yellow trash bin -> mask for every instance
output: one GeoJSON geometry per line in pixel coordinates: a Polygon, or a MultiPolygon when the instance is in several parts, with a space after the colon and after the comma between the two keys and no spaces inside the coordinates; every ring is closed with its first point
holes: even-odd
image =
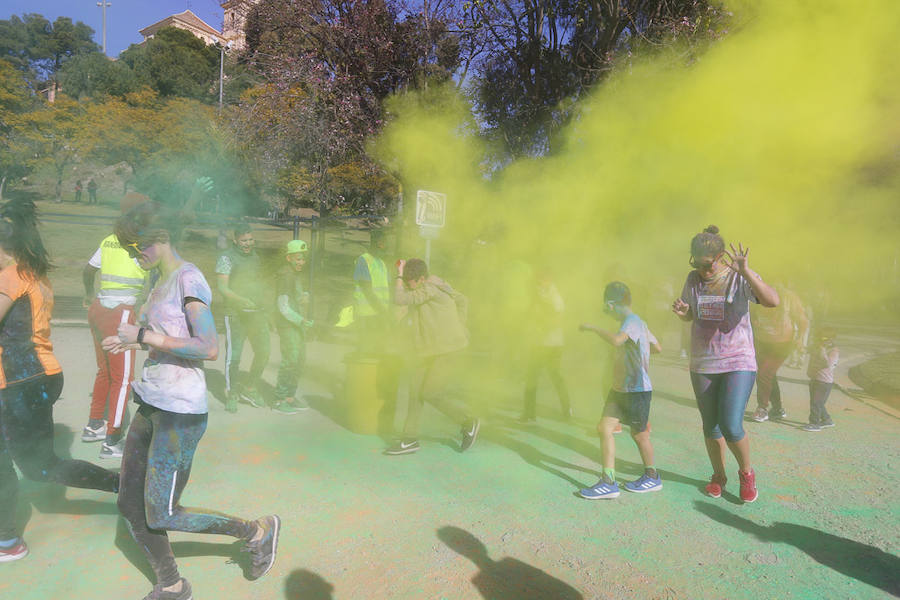
{"type": "Polygon", "coordinates": [[[378,427],[378,414],[382,407],[382,401],[379,397],[377,389],[377,381],[379,360],[371,357],[347,356],[345,360],[346,370],[344,391],[347,428],[355,433],[371,435],[377,433],[378,427]]]}

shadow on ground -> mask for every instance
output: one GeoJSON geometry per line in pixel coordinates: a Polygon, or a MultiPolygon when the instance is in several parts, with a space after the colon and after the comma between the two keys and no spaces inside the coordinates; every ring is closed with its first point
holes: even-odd
{"type": "Polygon", "coordinates": [[[472,578],[472,583],[485,600],[583,600],[583,595],[573,587],[541,570],[528,564],[513,558],[505,557],[498,561],[491,559],[484,544],[472,534],[458,527],[446,526],[437,530],[437,537],[451,549],[470,560],[479,568],[479,572],[472,578]]]}
{"type": "Polygon", "coordinates": [[[298,569],[291,572],[285,583],[285,598],[288,600],[331,600],[333,597],[334,586],[320,576],[313,572],[301,569],[298,569]]]}
{"type": "Polygon", "coordinates": [[[900,557],[889,554],[875,547],[808,527],[791,523],[776,522],[769,526],[764,526],[733,514],[719,507],[710,504],[694,501],[696,510],[721,523],[753,535],[764,542],[790,544],[804,552],[817,562],[842,574],[882,590],[895,596],[900,595],[900,557]]]}

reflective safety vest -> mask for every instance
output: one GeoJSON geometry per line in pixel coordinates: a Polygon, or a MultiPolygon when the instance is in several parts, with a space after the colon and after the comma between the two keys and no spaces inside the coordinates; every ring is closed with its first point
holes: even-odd
{"type": "Polygon", "coordinates": [[[101,244],[101,266],[100,281],[101,295],[109,297],[114,296],[132,297],[137,296],[143,287],[147,272],[136,264],[135,260],[129,256],[127,251],[122,248],[115,234],[112,234],[104,239],[101,244]]]}
{"type": "MultiPolygon", "coordinates": [[[[373,292],[378,299],[383,305],[387,306],[390,301],[390,291],[388,285],[388,277],[387,268],[384,262],[368,253],[363,253],[362,257],[366,262],[368,269],[373,292]]],[[[378,312],[372,307],[359,284],[357,283],[354,294],[354,299],[356,306],[355,316],[373,316],[378,312]]]]}

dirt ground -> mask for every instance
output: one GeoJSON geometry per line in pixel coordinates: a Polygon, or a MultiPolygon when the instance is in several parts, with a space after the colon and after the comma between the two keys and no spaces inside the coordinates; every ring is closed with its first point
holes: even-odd
{"type": "MultiPolygon", "coordinates": [[[[524,429],[513,421],[520,411],[520,384],[506,379],[474,399],[486,417],[477,445],[463,454],[458,451],[458,425],[431,408],[425,413],[421,452],[399,457],[383,456],[384,440],[348,431],[340,386],[346,347],[316,342],[309,345],[310,365],[302,384],[313,409],[290,417],[242,404],[236,416],[225,412],[220,398],[222,360],[210,365],[211,410],[208,430],[200,445],[183,503],[252,518],[276,512],[285,522],[277,562],[268,576],[254,583],[243,578],[240,545],[225,537],[170,533],[183,576],[192,581],[195,598],[246,599],[599,599],[882,598],[900,594],[900,504],[893,496],[899,485],[898,413],[887,406],[834,391],[828,405],[838,426],[817,434],[800,431],[809,406],[801,370],[782,370],[787,420],[780,423],[747,423],[760,492],[759,501],[745,506],[738,500],[736,465],[730,461],[726,495],[714,501],[700,492],[710,473],[684,362],[669,351],[653,359],[652,439],[665,488],[657,494],[623,494],[616,500],[590,501],[575,497],[576,490],[597,481],[600,457],[595,426],[601,408],[595,374],[578,368],[576,357],[600,352],[574,335],[565,364],[577,416],[574,423],[561,422],[550,387],[541,387],[539,424],[524,429]]],[[[0,598],[141,598],[152,587],[148,566],[117,513],[113,497],[97,492],[23,482],[18,513],[31,554],[22,561],[1,565],[0,598]]],[[[67,380],[55,412],[58,453],[98,462],[99,445],[80,442],[94,370],[90,335],[83,327],[55,327],[52,337],[67,380]]],[[[617,437],[618,479],[635,479],[641,472],[639,456],[627,432],[617,437]]],[[[838,382],[847,385],[846,370],[866,354],[846,347],[838,382]]],[[[272,383],[279,356],[275,342],[267,380],[272,383]]]]}

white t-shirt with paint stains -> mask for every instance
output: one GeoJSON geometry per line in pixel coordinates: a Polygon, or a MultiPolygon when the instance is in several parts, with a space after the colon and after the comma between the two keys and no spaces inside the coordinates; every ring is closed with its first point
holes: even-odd
{"type": "MultiPolygon", "coordinates": [[[[207,392],[203,361],[183,358],[152,348],[144,364],[140,380],[133,383],[134,390],[143,402],[160,409],[181,414],[204,414],[208,412],[207,392]]],[[[145,306],[142,325],[170,337],[185,338],[192,337],[184,306],[185,299],[189,297],[197,298],[209,306],[212,298],[211,290],[201,271],[191,263],[184,263],[164,281],[160,281],[153,289],[145,306]]]]}

